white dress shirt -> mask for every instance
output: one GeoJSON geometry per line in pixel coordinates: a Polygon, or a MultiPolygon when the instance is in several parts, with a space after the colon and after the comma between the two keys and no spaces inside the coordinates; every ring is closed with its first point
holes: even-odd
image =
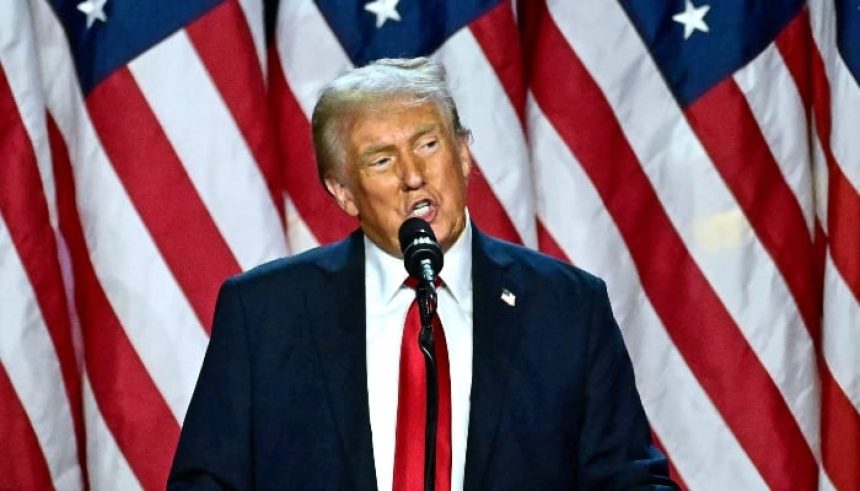
{"type": "MultiPolygon", "coordinates": [[[[414,290],[403,285],[407,275],[402,259],[389,255],[365,237],[366,338],[368,395],[373,448],[378,489],[383,491],[392,489],[397,417],[400,350],[403,329],[407,311],[415,295],[414,290]]],[[[462,490],[469,416],[469,399],[472,376],[472,316],[473,310],[472,287],[472,225],[467,221],[466,228],[444,257],[444,263],[440,276],[445,282],[438,290],[438,312],[447,340],[451,379],[452,441],[452,490],[462,490]]]]}

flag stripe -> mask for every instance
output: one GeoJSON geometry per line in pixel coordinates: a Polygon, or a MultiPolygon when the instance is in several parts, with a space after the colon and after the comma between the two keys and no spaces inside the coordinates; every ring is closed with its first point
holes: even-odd
{"type": "Polygon", "coordinates": [[[819,363],[819,369],[822,375],[822,454],[825,468],[830,478],[837,489],[844,490],[860,489],[860,469],[857,464],[857,457],[860,453],[860,419],[857,414],[857,410],[845,396],[844,392],[836,383],[832,373],[826,363],[819,363]]]}
{"type": "Polygon", "coordinates": [[[128,339],[116,314],[109,303],[91,262],[75,201],[75,187],[70,160],[59,130],[50,117],[48,127],[54,161],[54,172],[57,183],[57,196],[60,213],[60,227],[71,253],[76,281],[75,298],[84,336],[86,370],[101,412],[136,477],[146,489],[155,489],[164,487],[179,432],[179,425],[128,339]]]}
{"type": "Polygon", "coordinates": [[[50,224],[49,211],[36,161],[36,155],[27,134],[4,69],[0,65],[0,114],[8,115],[0,121],[0,155],[9,156],[0,172],[0,214],[4,219],[10,236],[33,290],[38,307],[53,346],[53,353],[59,365],[63,396],[67,399],[67,407],[75,438],[71,440],[70,447],[77,453],[78,465],[85,463],[84,436],[79,376],[74,346],[72,342],[68,310],[54,232],[50,224]]]}
{"type": "Polygon", "coordinates": [[[186,27],[186,31],[219,92],[230,111],[263,176],[282,227],[284,212],[281,190],[280,167],[272,133],[271,120],[267,110],[267,98],[263,75],[257,55],[253,50],[255,45],[244,14],[236,0],[225,0],[222,4],[186,27]]]}
{"type": "Polygon", "coordinates": [[[0,427],[0,440],[6,445],[14,445],[14,451],[4,452],[4,458],[0,459],[0,489],[30,489],[34,490],[53,489],[53,485],[46,461],[29,420],[18,399],[10,379],[2,363],[0,363],[0,419],[3,423],[0,427]]]}
{"type": "Polygon", "coordinates": [[[536,99],[585,169],[621,230],[643,280],[643,286],[672,337],[700,382],[707,391],[769,485],[779,487],[802,483],[813,487],[817,479],[816,464],[809,447],[778,390],[756,357],[750,355],[749,347],[723,305],[699,270],[671,223],[630,147],[623,144],[626,140],[605,98],[549,16],[545,15],[536,40],[540,43],[534,52],[557,61],[549,74],[544,64],[535,64],[532,75],[533,89],[536,99]],[[738,396],[738,391],[743,394],[756,394],[769,411],[754,415],[749,414],[744,398],[738,396]],[[722,349],[705,348],[700,342],[703,337],[722,349]],[[783,445],[776,447],[769,439],[780,434],[783,445]],[[572,83],[559,86],[552,81],[559,76],[572,83]],[[580,129],[588,126],[591,131],[586,142],[580,129]],[[683,327],[691,324],[700,326],[696,333],[683,327]],[[579,107],[580,111],[566,111],[570,104],[579,107]],[[685,285],[683,292],[674,287],[679,283],[685,285]],[[660,258],[672,258],[669,264],[660,258]],[[679,294],[688,299],[679,302],[679,294]],[[735,383],[727,385],[728,378],[735,383]]]}
{"type": "Polygon", "coordinates": [[[283,217],[272,204],[267,185],[223,100],[211,81],[194,48],[183,31],[178,31],[128,65],[136,83],[182,164],[197,193],[241,268],[248,269],[260,263],[283,255],[285,251],[282,235],[270,232],[281,230],[283,217]]]}
{"type": "Polygon", "coordinates": [[[218,288],[222,281],[242,270],[213,222],[211,216],[200,199],[187,173],[127,68],[122,68],[103,81],[87,98],[87,106],[105,150],[137,211],[146,225],[171,271],[181,286],[201,323],[208,332],[218,288]],[[146,153],[138,151],[138,147],[147,148],[146,153]]]}
{"type": "MultiPolygon", "coordinates": [[[[838,489],[852,489],[860,480],[860,471],[855,465],[860,437],[860,416],[849,398],[852,393],[860,397],[856,392],[846,392],[843,387],[851,388],[850,383],[839,387],[838,378],[856,378],[856,357],[849,355],[851,362],[836,362],[838,352],[830,347],[832,342],[845,349],[858,346],[860,339],[852,343],[852,338],[860,335],[856,328],[857,322],[850,317],[857,316],[858,309],[856,301],[833,302],[834,297],[851,297],[846,284],[835,277],[839,264],[837,251],[842,241],[839,232],[835,235],[829,230],[826,280],[824,284],[824,300],[823,341],[818,340],[819,359],[818,365],[822,388],[821,415],[823,466],[838,489]],[[840,370],[831,370],[833,364],[840,370]]],[[[829,176],[822,176],[828,183],[825,200],[830,200],[826,207],[826,219],[822,224],[832,228],[831,216],[838,222],[860,215],[860,207],[852,212],[851,206],[841,203],[834,214],[830,212],[834,204],[834,190],[831,183],[834,171],[839,174],[839,168],[830,149],[830,96],[822,58],[817,48],[808,44],[811,35],[809,12],[805,11],[801,17],[802,23],[792,26],[788,33],[777,38],[777,44],[795,83],[798,87],[808,112],[813,110],[820,144],[815,148],[823,153],[829,176]],[[805,38],[807,47],[806,51],[793,47],[802,44],[805,38]]],[[[841,261],[842,270],[850,269],[850,262],[856,258],[860,245],[855,245],[847,261],[841,261]]],[[[854,225],[855,238],[860,227],[854,225]]],[[[843,236],[851,237],[852,231],[843,236]]],[[[853,299],[860,298],[856,292],[853,299]]]]}
{"type": "MultiPolygon", "coordinates": [[[[825,267],[825,303],[828,307],[823,320],[825,326],[822,352],[827,364],[835,377],[835,381],[827,381],[834,386],[841,386],[845,398],[850,400],[856,412],[860,409],[860,370],[856,369],[857,360],[860,359],[860,306],[845,286],[832,261],[832,257],[827,255],[825,267]]],[[[860,427],[860,418],[855,426],[860,427]]]]}
{"type": "Polygon", "coordinates": [[[860,105],[860,86],[847,67],[843,58],[837,47],[837,31],[836,12],[831,1],[820,0],[809,1],[813,37],[816,45],[811,54],[813,68],[812,73],[815,91],[827,91],[827,102],[831,96],[839,103],[824,105],[818,104],[826,99],[817,99],[820,94],[816,93],[816,108],[824,111],[828,118],[816,114],[816,123],[825,125],[818,130],[827,135],[826,142],[832,149],[836,162],[841,163],[847,178],[855,190],[860,189],[860,165],[848,165],[860,156],[860,139],[856,138],[857,132],[860,127],[860,113],[856,110],[860,105]]]}
{"type": "Polygon", "coordinates": [[[469,177],[467,200],[467,205],[470,211],[470,217],[484,231],[508,241],[518,243],[523,243],[520,235],[480,170],[476,165],[469,177]]]}
{"type": "MultiPolygon", "coordinates": [[[[76,120],[77,116],[87,114],[82,101],[69,98],[62,102],[74,101],[75,106],[65,107],[52,100],[51,105],[61,110],[57,120],[63,127],[63,138],[56,137],[52,145],[64,139],[72,145],[76,164],[72,168],[75,182],[85,189],[98,189],[100,193],[80,193],[75,196],[81,219],[85,224],[84,230],[91,261],[103,290],[125,333],[161,393],[167,401],[176,420],[183,420],[208,340],[208,336],[145,229],[101,149],[87,119],[76,120]],[[128,301],[129,292],[135,292],[135,302],[128,301]],[[112,247],[96,247],[107,242],[112,247]],[[110,207],[103,206],[106,199],[110,207]]],[[[67,161],[66,148],[60,145],[59,150],[67,161]]]]}
{"type": "MultiPolygon", "coordinates": [[[[751,226],[683,115],[637,32],[631,27],[626,13],[615,3],[597,3],[590,8],[579,2],[553,3],[552,14],[564,22],[560,25],[568,42],[575,48],[602,91],[622,127],[621,142],[627,141],[633,149],[660,202],[693,259],[734,321],[733,326],[738,329],[786,400],[810,446],[817,446],[816,414],[805,411],[807,407],[815,408],[806,386],[815,387],[814,348],[808,335],[795,317],[795,306],[780,274],[767,252],[753,234],[751,226]],[[749,302],[748,291],[767,292],[768,302],[749,302]],[[784,377],[784,371],[801,367],[799,377],[784,377]],[[636,98],[629,95],[628,87],[636,87],[636,98]],[[772,305],[781,306],[775,316],[772,305]]],[[[584,133],[594,131],[589,124],[579,128],[584,133]]],[[[624,174],[616,174],[613,179],[624,180],[624,174]]],[[[560,72],[555,79],[563,79],[560,72]]]]}
{"type": "Polygon", "coordinates": [[[482,51],[488,62],[492,67],[506,92],[507,98],[521,123],[521,127],[525,127],[525,110],[526,92],[519,32],[514,15],[512,4],[505,2],[501,2],[470,24],[469,28],[480,46],[482,51]]]}
{"type": "Polygon", "coordinates": [[[470,148],[477,164],[481,169],[481,176],[493,192],[480,197],[495,200],[491,208],[506,215],[502,220],[509,220],[516,229],[517,241],[533,248],[536,242],[533,187],[528,166],[528,153],[521,127],[521,121],[509,103],[498,103],[507,99],[507,95],[491,65],[486,60],[475,38],[468,29],[462,29],[448,40],[433,56],[447,67],[447,80],[454,98],[458,103],[457,109],[465,125],[471,129],[474,137],[470,148]]]}
{"type": "Polygon", "coordinates": [[[271,88],[279,117],[278,126],[278,136],[282,144],[282,154],[285,161],[291,163],[285,167],[285,188],[305,223],[309,226],[319,243],[328,243],[338,240],[356,228],[357,222],[341,211],[331,197],[323,190],[316,173],[315,159],[311,135],[310,125],[287,83],[278,56],[271,56],[270,62],[271,88]]]}
{"type": "Polygon", "coordinates": [[[544,225],[541,220],[537,220],[537,231],[539,250],[544,253],[566,262],[572,263],[571,259],[566,254],[550,232],[544,225]]]}
{"type": "MultiPolygon", "coordinates": [[[[668,463],[670,475],[673,480],[679,487],[681,491],[686,491],[690,490],[679,474],[672,461],[668,459],[668,463]]],[[[656,434],[652,432],[651,436],[655,446],[665,455],[667,453],[664,446],[662,442],[656,434]]]]}
{"type": "Polygon", "coordinates": [[[545,190],[541,197],[556,206],[548,207],[545,223],[562,232],[558,236],[564,238],[563,246],[571,258],[576,251],[575,262],[592,271],[598,271],[606,281],[614,310],[636,370],[637,383],[645,409],[654,430],[661,438],[680,473],[693,488],[734,489],[760,489],[766,487],[759,474],[676,348],[643,291],[634,263],[613,220],[584,170],[532,99],[528,104],[529,124],[534,138],[533,149],[536,182],[542,183],[545,190]],[[590,223],[589,227],[575,227],[577,223],[590,223]]]}
{"type": "Polygon", "coordinates": [[[300,1],[280,2],[275,36],[277,40],[276,51],[281,69],[277,71],[270,65],[272,75],[280,72],[305,116],[306,121],[310,120],[313,108],[323,86],[352,66],[351,62],[314,1],[300,1]],[[324,56],[308,56],[309,53],[324,53],[324,56]]]}
{"type": "Polygon", "coordinates": [[[834,260],[847,285],[853,293],[856,299],[860,302],[860,242],[860,196],[843,173],[843,169],[833,161],[828,158],[828,184],[829,198],[827,219],[830,250],[834,260]]]}
{"type": "MultiPolygon", "coordinates": [[[[808,107],[804,105],[804,100],[800,93],[801,87],[794,87],[794,81],[776,43],[773,43],[742,69],[735,73],[733,77],[738,89],[742,92],[755,123],[758,128],[777,169],[781,174],[785,185],[794,196],[805,227],[808,240],[811,245],[815,219],[813,194],[812,167],[809,163],[810,150],[809,143],[808,107]],[[778,113],[771,108],[779,108],[778,113]]],[[[797,15],[783,31],[791,31],[803,15],[797,15]]]]}
{"type": "MultiPolygon", "coordinates": [[[[17,397],[9,400],[9,405],[20,404],[31,424],[35,437],[47,463],[53,486],[62,489],[80,489],[82,485],[80,467],[76,446],[72,412],[63,384],[61,371],[53,344],[40,314],[36,296],[19,256],[14,250],[6,223],[0,215],[0,271],[5,272],[0,277],[0,298],[5,298],[0,317],[3,334],[0,338],[0,361],[10,379],[17,397]],[[54,444],[57,435],[65,435],[66,439],[63,445],[54,444]]],[[[12,441],[8,443],[13,449],[16,443],[12,441]]]]}
{"type": "MultiPolygon", "coordinates": [[[[860,197],[856,181],[846,176],[844,163],[852,161],[839,162],[838,155],[842,150],[848,156],[860,156],[860,147],[852,152],[849,146],[857,139],[855,135],[848,138],[836,138],[832,121],[842,122],[839,126],[860,128],[860,123],[853,120],[856,115],[845,114],[845,108],[860,107],[860,90],[850,90],[855,85],[842,66],[833,61],[829,67],[824,56],[836,46],[826,44],[829,40],[819,40],[811,51],[811,60],[814,97],[814,119],[828,168],[828,211],[826,225],[833,261],[856,298],[860,301],[860,256],[856,253],[860,239],[860,218],[857,213],[860,208],[860,197]],[[838,100],[839,104],[831,105],[831,84],[840,89],[838,100]],[[834,205],[844,207],[834,209],[834,205]]],[[[810,18],[813,25],[827,22],[819,15],[810,18]]],[[[800,76],[793,70],[796,79],[800,76]]],[[[828,32],[832,35],[832,26],[828,32]]],[[[838,55],[831,55],[838,60],[838,55]]]]}
{"type": "Polygon", "coordinates": [[[115,437],[107,425],[96,401],[89,378],[84,372],[83,394],[86,423],[88,435],[87,442],[88,466],[88,474],[92,480],[90,490],[107,490],[114,489],[126,491],[141,489],[141,484],[135,476],[117,444],[115,437]]]}
{"type": "MultiPolygon", "coordinates": [[[[795,305],[781,275],[769,254],[753,234],[751,226],[725,182],[714,169],[714,165],[677,106],[675,98],[663,83],[664,78],[653,63],[637,32],[629,26],[627,15],[617,4],[597,2],[591,9],[582,3],[556,2],[551,9],[553,16],[564,21],[559,25],[568,43],[572,45],[605,96],[612,112],[623,117],[617,120],[622,126],[619,142],[627,141],[634,151],[663,208],[692,258],[731,317],[732,325],[751,348],[784,399],[812,450],[819,444],[814,400],[808,397],[809,387],[815,387],[814,347],[808,334],[796,319],[795,305]],[[749,302],[747,291],[768,292],[768,303],[749,302]],[[630,97],[627,87],[637,87],[637,97],[630,97]],[[785,370],[796,371],[800,373],[792,377],[784,377],[785,370]],[[780,306],[775,316],[772,305],[780,306]],[[667,137],[673,143],[667,150],[667,137]],[[701,192],[690,193],[691,188],[701,192]]],[[[583,124],[582,132],[596,132],[583,124]]],[[[613,179],[625,180],[624,174],[616,174],[613,179]]]]}
{"type": "MultiPolygon", "coordinates": [[[[525,115],[526,89],[522,59],[520,32],[514,17],[514,3],[501,2],[471,23],[469,27],[488,62],[495,72],[520,123],[520,130],[525,132],[526,124],[525,115]]],[[[571,262],[534,211],[536,245],[541,251],[566,262],[571,262]]],[[[520,164],[525,166],[528,171],[532,170],[530,165],[520,164]]],[[[522,138],[527,142],[525,133],[522,138]]],[[[537,189],[532,183],[533,189],[537,189]]]]}
{"type": "Polygon", "coordinates": [[[308,250],[319,245],[313,234],[298,212],[293,202],[285,195],[287,223],[288,241],[290,245],[290,253],[295,254],[308,250]]]}
{"type": "Polygon", "coordinates": [[[820,314],[816,300],[816,286],[810,279],[813,255],[812,244],[804,216],[796,197],[787,184],[740,89],[732,79],[726,79],[701,97],[687,109],[686,113],[691,124],[722,177],[733,193],[762,244],[774,260],[792,294],[807,327],[813,335],[817,335],[820,314]]]}

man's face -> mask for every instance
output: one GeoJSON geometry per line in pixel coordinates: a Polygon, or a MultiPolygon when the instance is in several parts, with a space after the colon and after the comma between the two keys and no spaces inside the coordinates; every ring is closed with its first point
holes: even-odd
{"type": "Polygon", "coordinates": [[[345,165],[326,178],[326,185],[342,209],[352,216],[357,216],[363,232],[376,244],[391,255],[401,257],[397,231],[405,219],[417,216],[430,223],[443,250],[447,251],[465,228],[465,207],[467,178],[471,165],[469,150],[465,138],[455,137],[434,102],[419,104],[404,99],[394,99],[355,114],[343,127],[345,165]]]}

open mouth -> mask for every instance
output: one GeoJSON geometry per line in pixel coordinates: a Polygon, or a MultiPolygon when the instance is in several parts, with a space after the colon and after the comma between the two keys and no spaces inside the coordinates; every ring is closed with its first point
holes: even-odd
{"type": "Polygon", "coordinates": [[[425,199],[417,202],[412,206],[412,210],[409,216],[412,217],[417,217],[426,219],[430,218],[431,215],[434,208],[433,204],[430,199],[425,199]]]}

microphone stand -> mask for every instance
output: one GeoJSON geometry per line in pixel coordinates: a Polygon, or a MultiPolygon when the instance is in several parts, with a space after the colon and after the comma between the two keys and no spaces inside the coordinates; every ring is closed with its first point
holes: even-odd
{"type": "Polygon", "coordinates": [[[427,395],[426,399],[424,487],[424,491],[435,491],[436,447],[436,440],[438,421],[438,385],[432,323],[436,310],[437,301],[435,283],[422,278],[416,291],[421,321],[421,330],[419,334],[419,345],[425,359],[427,395]]]}

